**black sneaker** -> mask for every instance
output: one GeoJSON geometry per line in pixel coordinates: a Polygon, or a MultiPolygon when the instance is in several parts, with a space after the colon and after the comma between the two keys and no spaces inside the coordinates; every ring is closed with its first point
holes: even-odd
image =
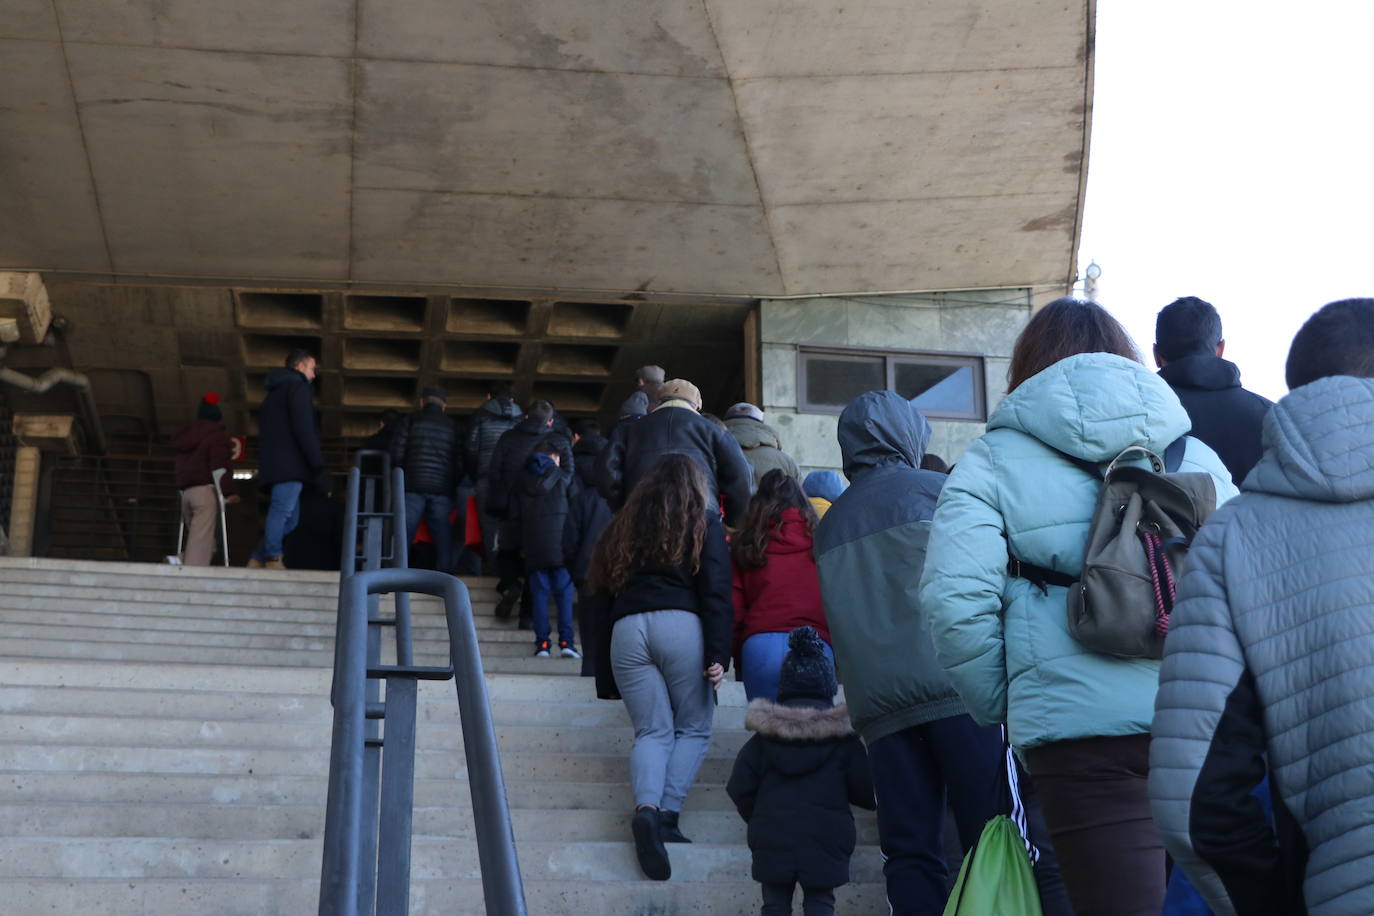
{"type": "Polygon", "coordinates": [[[679,825],[679,812],[660,809],[660,819],[662,831],[662,838],[665,843],[691,843],[692,841],[680,832],[679,825]]]}
{"type": "Polygon", "coordinates": [[[515,580],[501,595],[494,609],[494,617],[504,619],[509,617],[514,606],[520,599],[523,589],[523,583],[519,580],[515,580]]]}
{"type": "Polygon", "coordinates": [[[566,641],[560,641],[560,657],[567,658],[579,659],[583,656],[572,644],[566,641]]]}
{"type": "Polygon", "coordinates": [[[540,658],[547,658],[551,657],[550,652],[550,645],[548,641],[537,642],[533,656],[540,658]]]}
{"type": "Polygon", "coordinates": [[[648,878],[658,881],[667,881],[671,875],[671,867],[661,833],[659,811],[650,807],[643,807],[636,810],[632,822],[632,831],[637,858],[642,871],[648,878]]]}

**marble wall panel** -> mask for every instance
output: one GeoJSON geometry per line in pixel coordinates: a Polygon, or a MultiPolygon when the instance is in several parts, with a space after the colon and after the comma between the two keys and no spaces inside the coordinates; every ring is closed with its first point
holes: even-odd
{"type": "Polygon", "coordinates": [[[763,403],[765,410],[777,408],[795,408],[797,403],[796,373],[797,369],[797,354],[794,345],[765,343],[762,348],[761,370],[763,403]]]}
{"type": "Polygon", "coordinates": [[[843,299],[815,298],[792,300],[763,300],[760,307],[761,325],[761,339],[766,342],[824,345],[842,345],[848,341],[848,314],[843,299]]]}
{"type": "Polygon", "coordinates": [[[1029,306],[969,306],[960,304],[945,307],[939,313],[944,349],[955,352],[979,353],[990,356],[1009,357],[1016,338],[1029,320],[1031,312],[1029,306]]]}
{"type": "Polygon", "coordinates": [[[849,299],[844,301],[848,319],[847,345],[888,349],[927,350],[950,349],[943,344],[941,329],[941,312],[939,308],[891,304],[883,300],[849,299]]]}

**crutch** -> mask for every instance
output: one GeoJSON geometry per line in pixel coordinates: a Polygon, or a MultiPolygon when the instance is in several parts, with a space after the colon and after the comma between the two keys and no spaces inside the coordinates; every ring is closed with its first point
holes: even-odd
{"type": "Polygon", "coordinates": [[[226,503],[221,486],[221,480],[228,471],[226,468],[220,468],[212,471],[212,480],[215,492],[219,516],[221,539],[221,549],[223,560],[223,564],[226,568],[230,566],[228,547],[226,503]]]}

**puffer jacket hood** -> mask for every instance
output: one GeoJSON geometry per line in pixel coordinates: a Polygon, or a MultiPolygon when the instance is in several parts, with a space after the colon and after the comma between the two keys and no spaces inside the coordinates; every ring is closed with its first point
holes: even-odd
{"type": "Polygon", "coordinates": [[[813,548],[813,536],[807,529],[798,509],[790,508],[784,510],[778,525],[771,533],[765,552],[770,555],[786,555],[811,552],[813,548]]]}
{"type": "Polygon", "coordinates": [[[845,408],[839,419],[837,435],[842,455],[844,474],[852,482],[865,472],[884,465],[903,464],[917,469],[931,436],[931,427],[921,412],[898,394],[890,391],[871,391],[862,395],[845,408]]]}
{"type": "Polygon", "coordinates": [[[723,422],[739,442],[742,449],[748,450],[760,447],[782,448],[780,438],[774,429],[765,422],[746,416],[729,418],[723,422]]]}
{"type": "Polygon", "coordinates": [[[269,372],[264,381],[264,389],[269,392],[279,388],[287,387],[298,384],[309,385],[309,380],[298,370],[292,368],[278,367],[269,372]]]}
{"type": "Polygon", "coordinates": [[[507,420],[519,420],[523,418],[523,412],[513,399],[507,398],[490,398],[478,408],[478,412],[490,414],[493,418],[507,420]]]}
{"type": "Polygon", "coordinates": [[[607,439],[599,435],[581,436],[578,441],[572,446],[572,453],[576,461],[576,475],[582,487],[595,490],[597,483],[597,463],[607,444],[607,439]]]}
{"type": "Polygon", "coordinates": [[[1264,455],[1244,483],[1243,490],[1322,502],[1343,503],[1374,499],[1374,379],[1328,377],[1298,388],[1281,400],[1268,413],[1263,428],[1264,455]],[[1362,437],[1354,430],[1368,431],[1362,437]]]}
{"type": "Polygon", "coordinates": [[[1167,447],[1190,429],[1191,423],[1178,398],[1165,381],[1139,363],[1113,354],[1091,353],[1065,358],[1034,376],[1007,395],[988,420],[987,430],[1010,429],[1020,431],[1059,451],[1092,462],[1108,462],[1132,445],[1144,445],[1161,456],[1167,447]]]}
{"type": "Polygon", "coordinates": [[[835,741],[854,734],[847,707],[842,705],[824,709],[783,704],[760,698],[751,701],[747,710],[745,728],[771,740],[762,744],[762,752],[768,764],[787,776],[796,777],[821,768],[838,749],[835,741]]]}

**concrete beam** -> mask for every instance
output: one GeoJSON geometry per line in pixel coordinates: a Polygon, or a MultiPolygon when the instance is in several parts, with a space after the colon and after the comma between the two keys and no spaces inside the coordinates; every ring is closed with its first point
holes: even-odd
{"type": "Polygon", "coordinates": [[[35,345],[43,340],[51,323],[52,311],[47,291],[40,275],[36,273],[0,272],[0,342],[10,342],[3,326],[6,319],[13,321],[18,332],[19,342],[35,345]]]}

